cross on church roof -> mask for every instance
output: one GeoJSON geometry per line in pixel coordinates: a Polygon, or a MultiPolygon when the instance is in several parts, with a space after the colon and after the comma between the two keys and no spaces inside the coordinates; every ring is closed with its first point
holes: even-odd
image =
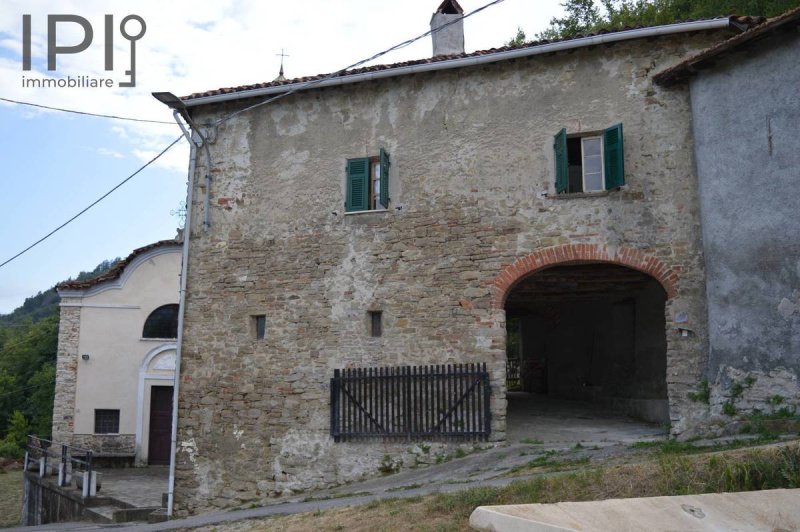
{"type": "Polygon", "coordinates": [[[284,53],[284,49],[282,48],[280,54],[275,54],[276,56],[280,56],[281,58],[280,68],[279,72],[279,76],[272,81],[282,81],[286,80],[285,76],[284,75],[284,68],[283,61],[284,57],[289,57],[289,55],[284,53]]]}

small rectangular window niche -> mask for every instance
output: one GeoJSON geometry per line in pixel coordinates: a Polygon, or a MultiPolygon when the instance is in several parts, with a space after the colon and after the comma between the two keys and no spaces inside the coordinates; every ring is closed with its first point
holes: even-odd
{"type": "Polygon", "coordinates": [[[370,333],[372,337],[382,337],[382,311],[369,311],[370,333]]]}
{"type": "Polygon", "coordinates": [[[262,340],[266,338],[266,315],[252,315],[251,318],[251,332],[254,338],[257,339],[262,340]]]}

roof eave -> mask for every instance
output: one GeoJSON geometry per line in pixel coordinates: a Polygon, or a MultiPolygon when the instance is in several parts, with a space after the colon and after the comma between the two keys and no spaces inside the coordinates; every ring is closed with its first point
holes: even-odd
{"type": "Polygon", "coordinates": [[[645,28],[641,28],[585,37],[482,55],[440,61],[340,76],[336,76],[315,80],[187,99],[183,100],[187,107],[196,107],[241,99],[252,98],[305,89],[346,85],[361,82],[426,72],[466,67],[592,46],[629,40],[691,32],[712,30],[730,27],[730,18],[717,19],[688,22],[645,28]]]}

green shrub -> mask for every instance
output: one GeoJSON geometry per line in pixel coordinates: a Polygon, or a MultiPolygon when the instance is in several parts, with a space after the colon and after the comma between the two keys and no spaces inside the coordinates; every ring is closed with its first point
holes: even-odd
{"type": "Polygon", "coordinates": [[[695,392],[689,392],[687,395],[690,400],[694,402],[701,402],[706,404],[710,404],[710,388],[709,383],[707,379],[703,379],[700,383],[700,387],[699,391],[695,392]]]}
{"type": "Polygon", "coordinates": [[[19,447],[15,443],[4,441],[0,441],[0,458],[4,458],[19,459],[24,456],[24,448],[19,447]]]}
{"type": "Polygon", "coordinates": [[[10,418],[7,432],[5,438],[1,441],[17,447],[21,449],[25,448],[27,444],[27,437],[31,430],[30,424],[27,419],[21,411],[15,409],[10,418]]]}

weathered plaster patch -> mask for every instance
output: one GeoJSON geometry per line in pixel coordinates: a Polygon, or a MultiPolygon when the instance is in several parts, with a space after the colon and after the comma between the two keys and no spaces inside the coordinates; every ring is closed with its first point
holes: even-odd
{"type": "Polygon", "coordinates": [[[198,450],[195,438],[191,437],[189,440],[180,442],[179,447],[181,452],[185,452],[188,456],[190,461],[194,464],[196,461],[196,457],[198,454],[198,450]]]}
{"type": "Polygon", "coordinates": [[[791,302],[788,298],[783,297],[777,308],[778,312],[784,319],[789,320],[792,315],[800,309],[800,304],[791,302]]]}

